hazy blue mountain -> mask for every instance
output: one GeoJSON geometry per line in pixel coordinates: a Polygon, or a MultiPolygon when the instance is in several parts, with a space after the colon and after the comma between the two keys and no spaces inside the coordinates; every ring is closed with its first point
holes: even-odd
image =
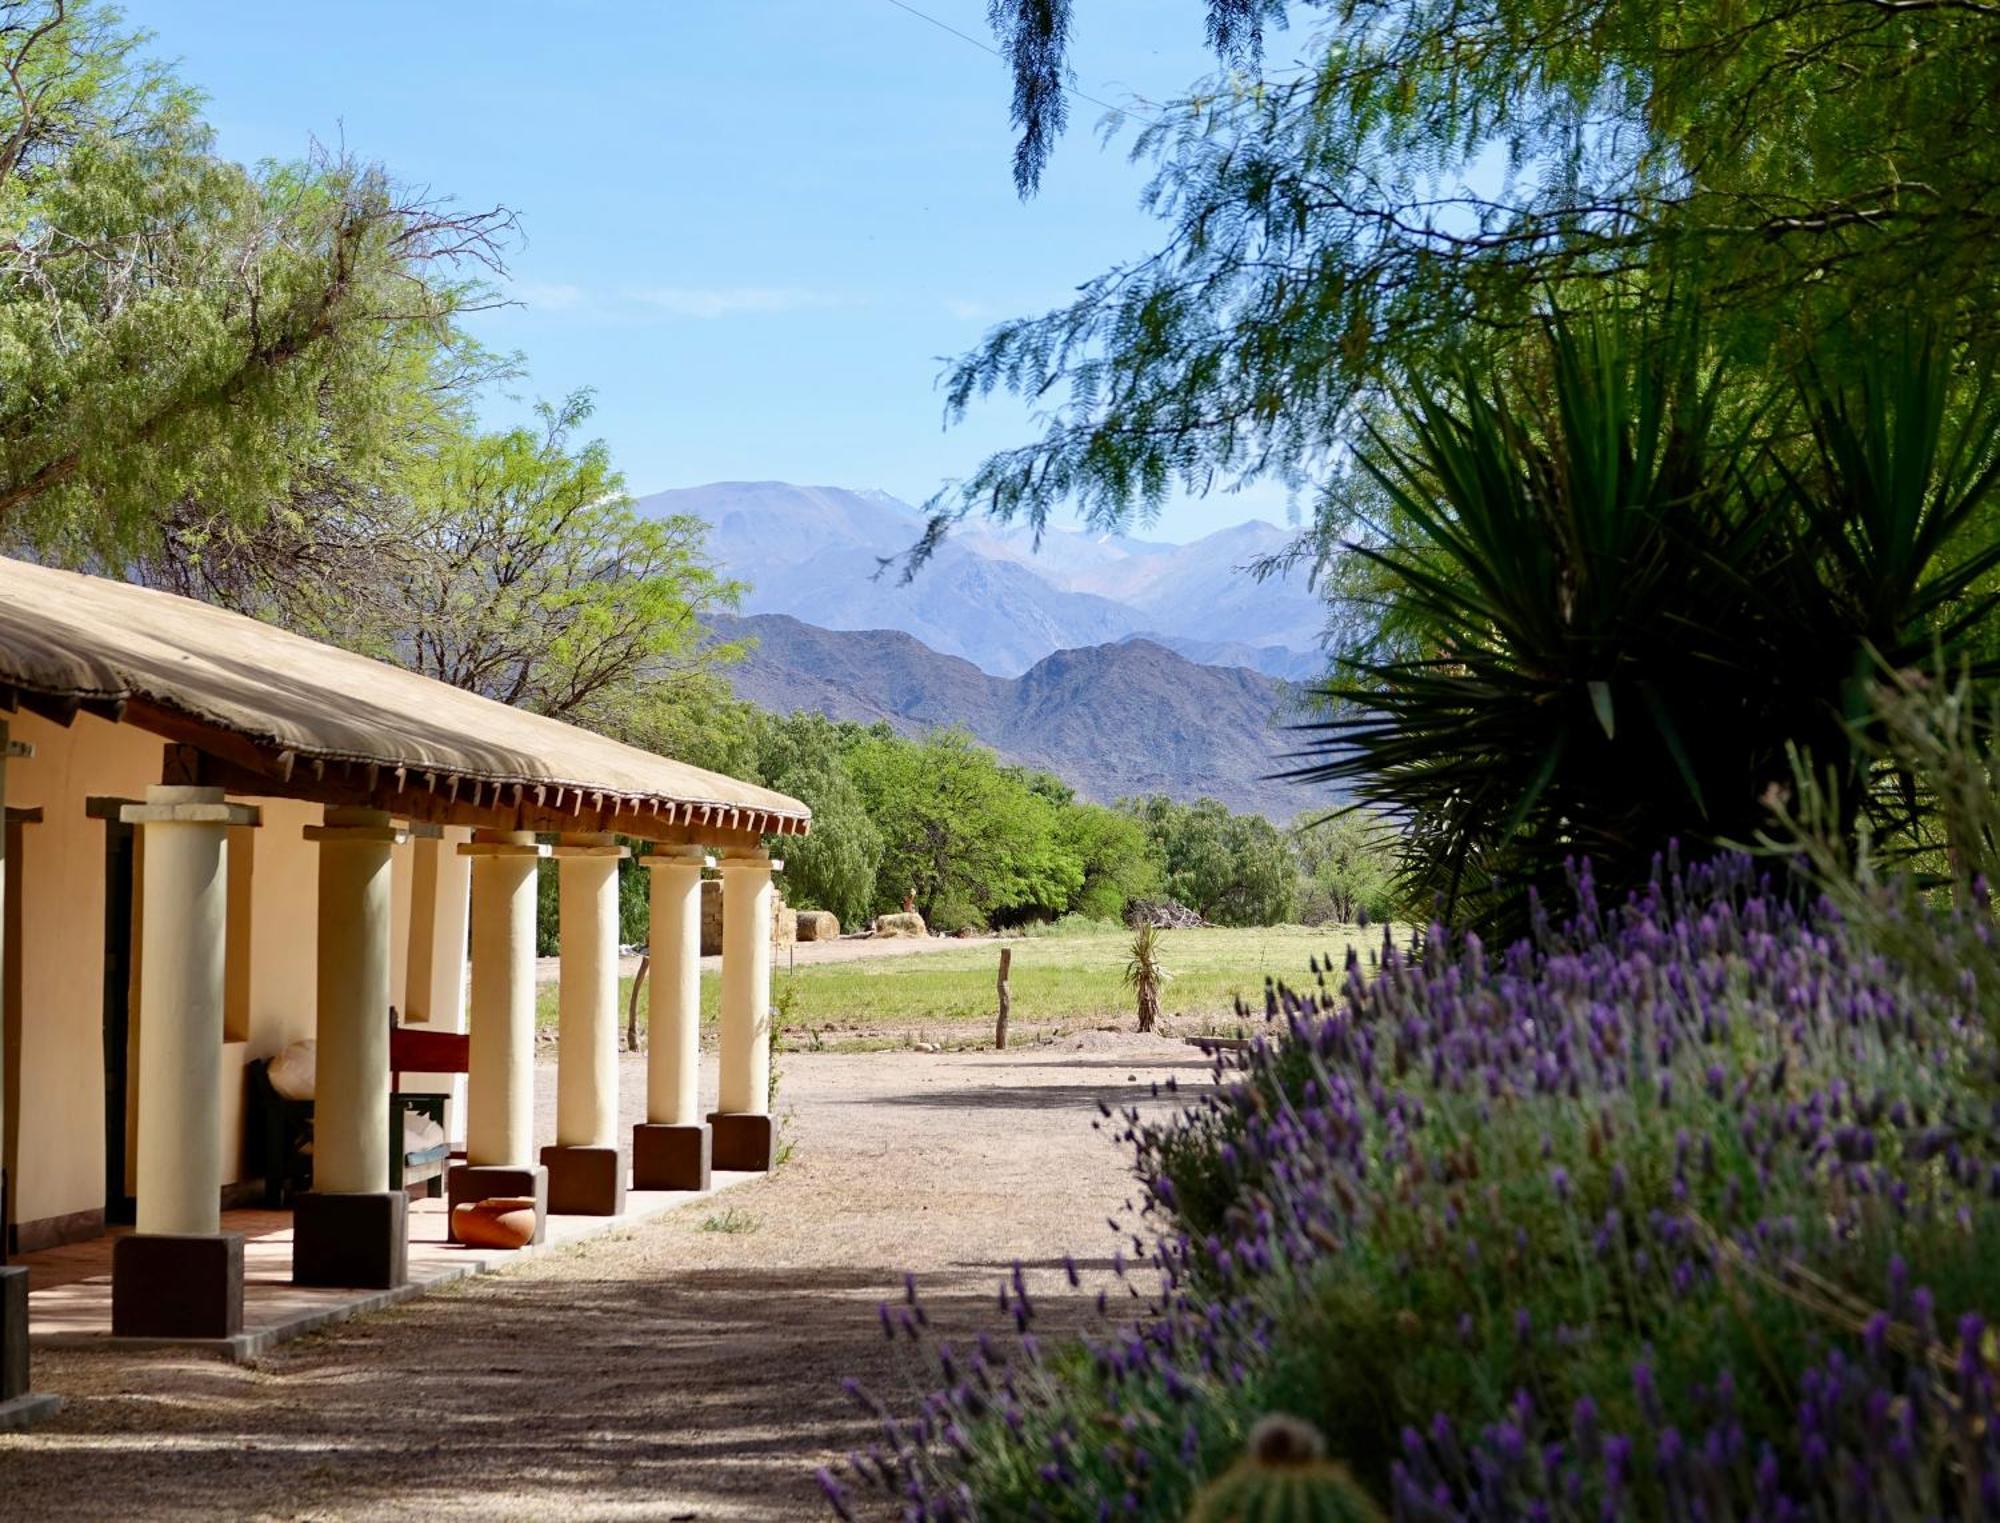
{"type": "Polygon", "coordinates": [[[1244,667],[1288,682],[1310,684],[1324,677],[1328,670],[1328,659],[1319,650],[1299,650],[1277,645],[1253,645],[1240,641],[1214,641],[1148,634],[1129,637],[1134,640],[1151,640],[1200,665],[1244,667]]]}
{"type": "Polygon", "coordinates": [[[972,523],[961,526],[907,583],[894,563],[922,533],[922,514],[884,493],[768,482],[725,482],[655,494],[640,501],[642,512],[695,514],[712,525],[710,548],[726,571],[750,584],[745,613],[782,613],[831,630],[902,629],[936,652],[963,657],[990,674],[1015,677],[1052,652],[1149,636],[1178,649],[1216,652],[1216,660],[1287,676],[1312,674],[1324,609],[1299,578],[1258,583],[1240,568],[1286,543],[1287,532],[1273,525],[1251,521],[1185,546],[1064,529],[1050,530],[1037,551],[1028,532],[972,523]]]}
{"type": "Polygon", "coordinates": [[[1206,795],[1283,821],[1329,796],[1271,778],[1300,740],[1282,728],[1292,715],[1284,685],[1245,666],[1201,666],[1148,639],[1061,650],[1036,663],[1018,678],[997,677],[897,630],[833,631],[775,614],[717,621],[720,636],[755,638],[756,649],[730,676],[738,694],[776,713],[811,710],[863,722],[885,721],[905,735],[957,723],[1011,760],[1054,771],[1087,797],[1106,802],[1151,791],[1186,800],[1206,795]]]}

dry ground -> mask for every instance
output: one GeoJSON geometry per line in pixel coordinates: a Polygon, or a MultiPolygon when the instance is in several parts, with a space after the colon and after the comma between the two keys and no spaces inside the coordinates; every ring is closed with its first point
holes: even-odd
{"type": "MultiPolygon", "coordinates": [[[[1170,1074],[1198,1083],[1207,1066],[1193,1048],[1159,1039],[1090,1031],[1060,1044],[993,1053],[784,1054],[782,1097],[792,1154],[779,1173],[649,1224],[300,1340],[245,1368],[174,1355],[44,1354],[35,1383],[67,1398],[57,1420],[26,1437],[0,1437],[0,1516],[9,1519],[787,1519],[825,1517],[811,1469],[870,1436],[867,1424],[838,1390],[846,1374],[907,1398],[921,1377],[904,1348],[884,1343],[875,1306],[915,1270],[936,1324],[948,1331],[1001,1326],[993,1291],[1016,1257],[1034,1267],[1045,1333],[1086,1324],[1115,1242],[1105,1221],[1130,1194],[1122,1151],[1093,1126],[1099,1101],[1129,1102],[1170,1074]],[[1085,1290],[1069,1292],[1059,1265],[1070,1251],[1084,1264],[1085,1290]]],[[[643,1060],[625,1060],[627,1115],[643,1093],[643,1060]]]]}

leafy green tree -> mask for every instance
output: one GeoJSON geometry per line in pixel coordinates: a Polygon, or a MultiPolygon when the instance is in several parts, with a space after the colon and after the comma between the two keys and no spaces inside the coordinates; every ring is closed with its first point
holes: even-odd
{"type": "Polygon", "coordinates": [[[757,776],[765,785],[803,800],[813,811],[813,827],[809,835],[784,842],[785,890],[788,900],[799,907],[830,910],[846,925],[860,924],[870,917],[876,898],[877,875],[884,853],[885,841],[847,767],[847,754],[856,741],[852,726],[841,726],[817,713],[803,712],[764,721],[758,740],[757,776]]]}
{"type": "Polygon", "coordinates": [[[0,423],[0,539],[70,559],[109,558],[152,547],[161,514],[196,493],[209,514],[249,522],[294,493],[315,470],[365,471],[424,384],[483,369],[451,321],[486,296],[472,276],[496,271],[511,217],[503,211],[465,213],[397,186],[381,169],[336,156],[248,169],[216,156],[194,92],[144,53],[146,41],[107,7],[82,0],[5,0],[0,15],[0,423]]]}
{"type": "Polygon", "coordinates": [[[1345,924],[1389,919],[1394,906],[1398,848],[1392,829],[1361,810],[1331,815],[1311,810],[1294,821],[1291,838],[1301,878],[1299,916],[1307,924],[1330,922],[1345,924]]]}
{"type": "Polygon", "coordinates": [[[942,930],[1056,914],[1066,908],[1084,880],[1080,864],[1058,849],[1057,807],[960,730],[941,730],[913,743],[883,730],[869,733],[850,753],[850,772],[885,843],[875,899],[881,909],[897,908],[906,892],[931,926],[942,930]]]}
{"type": "Polygon", "coordinates": [[[1160,864],[1162,886],[1169,897],[1217,923],[1240,926],[1278,924],[1292,917],[1296,906],[1299,874],[1286,837],[1261,816],[1232,814],[1223,803],[1205,798],[1187,806],[1157,795],[1130,802],[1128,807],[1147,831],[1160,864]]]}
{"type": "Polygon", "coordinates": [[[1119,919],[1132,901],[1157,893],[1160,885],[1160,867],[1150,851],[1144,827],[1126,811],[1075,801],[1060,812],[1057,837],[1061,848],[1079,864],[1082,879],[1068,907],[1070,911],[1094,919],[1119,919]]]}
{"type": "Polygon", "coordinates": [[[538,712],[619,734],[627,724],[626,706],[650,687],[706,670],[733,652],[708,642],[703,619],[735,603],[739,586],[721,577],[703,553],[706,526],[695,517],[645,518],[635,512],[601,440],[575,446],[573,432],[590,415],[589,397],[582,393],[540,410],[541,428],[452,435],[410,475],[404,500],[390,509],[401,527],[398,552],[383,563],[378,585],[346,590],[346,643],[378,650],[427,676],[538,712]]]}

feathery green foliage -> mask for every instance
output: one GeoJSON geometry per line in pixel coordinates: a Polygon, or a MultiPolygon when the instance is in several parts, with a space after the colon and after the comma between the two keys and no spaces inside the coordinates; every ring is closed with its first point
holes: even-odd
{"type": "MultiPolygon", "coordinates": [[[[1725,0],[1662,7],[1641,0],[1329,0],[1287,7],[1260,0],[1210,0],[1208,31],[1226,69],[1151,116],[1132,151],[1156,170],[1144,203],[1163,225],[1155,250],[1087,281],[1067,306],[1000,325],[950,370],[947,407],[955,415],[995,388],[1033,398],[1047,420],[1040,438],[994,455],[938,503],[939,524],[971,511],[1041,521],[1065,501],[1103,528],[1156,509],[1175,488],[1198,492],[1267,474],[1320,495],[1323,513],[1344,511],[1347,451],[1390,387],[1452,352],[1472,363],[1505,363],[1550,308],[1680,296],[1709,315],[1713,338],[1738,355],[1913,321],[1937,327],[1966,367],[1991,359],[2000,334],[1995,231],[2000,219],[2000,10],[1981,4],[1881,4],[1818,0],[1749,9],[1725,0]],[[1259,77],[1267,28],[1292,15],[1294,66],[1259,77]]],[[[1061,119],[1060,80],[1070,0],[993,7],[1016,77],[1024,169],[1038,166],[1061,119]]]]}
{"type": "Polygon", "coordinates": [[[152,545],[159,516],[191,493],[224,520],[251,521],[318,472],[338,466],[365,474],[415,406],[448,407],[451,387],[486,368],[475,348],[451,331],[453,317],[486,299],[474,276],[496,272],[510,216],[503,211],[464,213],[398,186],[382,169],[330,154],[249,169],[217,156],[195,93],[145,54],[146,38],[92,0],[8,0],[0,6],[0,60],[11,86],[0,94],[0,538],[74,560],[110,560],[152,545]]]}

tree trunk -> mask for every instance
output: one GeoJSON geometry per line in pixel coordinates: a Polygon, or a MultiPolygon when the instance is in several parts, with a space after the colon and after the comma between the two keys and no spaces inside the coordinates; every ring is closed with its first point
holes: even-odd
{"type": "Polygon", "coordinates": [[[1157,986],[1151,979],[1141,980],[1138,986],[1138,1029],[1142,1034],[1154,1031],[1160,1011],[1160,1006],[1157,986]]]}
{"type": "Polygon", "coordinates": [[[626,1049],[629,1053],[638,1051],[638,1010],[641,991],[645,988],[650,962],[649,953],[643,956],[636,974],[628,1005],[628,1014],[626,1036],[626,1049]]]}

